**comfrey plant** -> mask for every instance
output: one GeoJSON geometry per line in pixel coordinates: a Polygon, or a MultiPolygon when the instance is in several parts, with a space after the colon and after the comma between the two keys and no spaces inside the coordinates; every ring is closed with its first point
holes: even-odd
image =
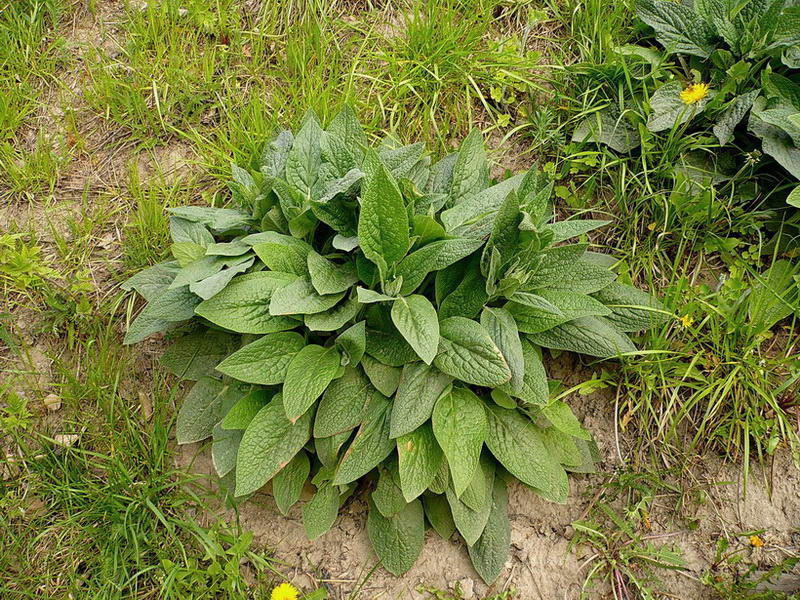
{"type": "Polygon", "coordinates": [[[482,579],[493,582],[505,564],[510,539],[506,485],[513,478],[552,501],[563,502],[568,492],[567,471],[590,472],[596,448],[565,402],[551,399],[540,348],[544,347],[606,358],[636,350],[626,333],[644,330],[664,314],[648,294],[615,281],[609,257],[589,251],[587,243],[566,241],[606,224],[595,220],[552,221],[551,183],[535,170],[492,183],[480,134],[471,131],[458,151],[433,164],[421,144],[399,146],[388,140],[372,147],[350,108],[342,111],[324,131],[317,117],[309,113],[296,135],[284,130],[268,147],[255,172],[234,167],[233,198],[239,208],[184,207],[172,209],[173,260],[146,269],[125,283],[149,302],[127,329],[126,344],[169,329],[173,343],[162,357],[164,367],[195,383],[183,402],[176,423],[179,444],[212,439],[213,462],[219,475],[233,483],[235,496],[251,495],[270,481],[277,507],[286,514],[309,479],[316,492],[301,510],[309,537],[321,536],[333,525],[340,507],[362,482],[369,493],[368,534],[383,566],[396,575],[410,569],[421,551],[427,521],[445,539],[459,532],[482,579]]]}

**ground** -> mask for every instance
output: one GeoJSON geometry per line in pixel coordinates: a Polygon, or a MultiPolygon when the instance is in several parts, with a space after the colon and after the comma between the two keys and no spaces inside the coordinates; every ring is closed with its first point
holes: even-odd
{"type": "Polygon", "coordinates": [[[602,179],[596,154],[565,157],[564,146],[576,103],[557,76],[564,66],[599,55],[615,27],[629,26],[626,3],[582,2],[473,1],[468,19],[457,2],[264,2],[235,0],[142,2],[0,0],[0,94],[0,290],[0,439],[5,458],[0,470],[0,595],[4,597],[193,598],[198,585],[217,598],[267,593],[273,582],[288,579],[307,592],[323,586],[332,598],[549,598],[612,597],[610,582],[623,580],[630,598],[769,598],[760,575],[781,564],[768,587],[790,594],[800,591],[800,573],[791,561],[800,551],[800,474],[792,458],[799,414],[795,404],[756,403],[750,397],[792,396],[797,369],[791,324],[782,324],[756,346],[734,346],[725,302],[737,294],[735,269],[702,239],[679,245],[695,222],[677,222],[602,179]],[[231,161],[245,163],[257,154],[275,125],[295,125],[309,107],[327,119],[345,102],[352,102],[372,133],[388,130],[409,141],[423,140],[438,154],[456,145],[473,125],[484,131],[497,176],[549,161],[561,173],[558,212],[615,219],[610,231],[592,238],[598,249],[622,256],[628,278],[661,294],[677,318],[644,342],[675,355],[607,366],[569,355],[549,357],[551,375],[568,387],[593,382],[569,395],[570,405],[598,442],[602,457],[596,474],[572,477],[569,502],[556,506],[517,486],[511,489],[512,552],[506,571],[490,590],[480,582],[461,543],[430,535],[416,567],[399,579],[378,568],[366,536],[364,494],[355,494],[330,533],[311,543],[305,537],[297,508],[282,518],[266,492],[231,511],[204,487],[214,488],[207,447],[175,445],[171,429],[183,389],[156,364],[165,341],[154,338],[131,349],[120,345],[126,322],[139,305],[118,287],[127,276],[162,257],[168,245],[165,207],[223,198],[231,161]],[[772,439],[776,422],[787,424],[791,432],[761,453],[749,439],[772,439]],[[587,25],[592,15],[607,18],[598,31],[587,25]],[[738,433],[749,420],[767,429],[738,433]],[[415,12],[438,14],[438,19],[414,19],[415,12]]]}

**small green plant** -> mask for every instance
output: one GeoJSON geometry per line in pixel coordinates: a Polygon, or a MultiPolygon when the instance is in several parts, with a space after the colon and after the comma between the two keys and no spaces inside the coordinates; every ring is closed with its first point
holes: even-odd
{"type": "Polygon", "coordinates": [[[474,566],[484,581],[493,582],[504,566],[510,541],[506,481],[513,477],[551,501],[564,501],[568,492],[567,471],[591,472],[596,447],[564,401],[551,398],[540,348],[573,351],[605,359],[637,351],[628,335],[661,321],[665,313],[649,294],[615,281],[611,257],[589,251],[587,242],[566,243],[607,223],[595,220],[553,221],[552,183],[537,169],[492,183],[481,137],[473,130],[456,152],[433,164],[420,143],[401,147],[388,138],[371,147],[351,109],[344,109],[325,130],[311,112],[295,135],[285,130],[270,143],[254,172],[233,166],[235,209],[193,206],[171,208],[172,260],[139,272],[123,286],[142,295],[149,303],[129,325],[125,343],[136,343],[159,331],[174,330],[175,341],[161,360],[170,371],[195,382],[176,419],[179,444],[212,439],[213,462],[220,476],[233,482],[235,496],[249,496],[271,480],[276,503],[284,514],[296,501],[309,477],[317,492],[302,510],[308,537],[315,538],[331,529],[341,505],[365,478],[372,482],[367,532],[384,567],[397,575],[410,569],[422,549],[426,520],[446,539],[457,530],[466,541],[474,566]]]}
{"type": "Polygon", "coordinates": [[[714,562],[701,578],[702,582],[717,592],[724,600],[792,600],[798,595],[769,589],[769,585],[782,576],[791,574],[800,561],[796,556],[787,556],[766,571],[759,571],[757,565],[751,564],[744,567],[743,561],[746,554],[764,545],[759,536],[751,533],[741,534],[749,539],[747,544],[731,549],[731,540],[724,536],[717,541],[714,562]]]}
{"type": "Polygon", "coordinates": [[[24,293],[44,287],[48,280],[62,277],[56,270],[47,265],[42,255],[42,247],[34,241],[28,240],[25,233],[7,233],[0,235],[0,282],[19,293],[24,293]]]}
{"type": "Polygon", "coordinates": [[[660,597],[656,591],[658,586],[657,569],[682,570],[685,564],[680,550],[658,542],[669,535],[656,535],[646,533],[650,528],[649,511],[657,493],[677,491],[662,480],[658,475],[646,473],[618,472],[611,481],[603,485],[588,511],[588,518],[571,523],[575,533],[570,543],[570,547],[577,547],[590,553],[584,564],[588,567],[582,597],[597,584],[603,581],[611,589],[614,600],[627,600],[633,598],[652,600],[660,597]],[[625,503],[622,510],[615,508],[619,501],[625,503]]]}

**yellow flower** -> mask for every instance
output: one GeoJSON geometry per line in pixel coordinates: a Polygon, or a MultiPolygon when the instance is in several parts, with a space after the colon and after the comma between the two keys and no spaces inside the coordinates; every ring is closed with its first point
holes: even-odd
{"type": "Polygon", "coordinates": [[[680,98],[683,103],[687,105],[695,104],[709,95],[709,88],[708,84],[702,83],[697,83],[689,86],[680,93],[680,98]]]}
{"type": "Polygon", "coordinates": [[[758,548],[762,547],[764,546],[764,542],[759,536],[755,535],[751,536],[750,536],[749,540],[752,546],[758,548]]]}
{"type": "Polygon", "coordinates": [[[690,315],[685,315],[679,318],[679,320],[684,328],[688,328],[689,327],[693,324],[694,320],[690,315]]]}
{"type": "Polygon", "coordinates": [[[282,583],[274,588],[271,594],[271,600],[298,600],[298,590],[289,583],[282,583]]]}

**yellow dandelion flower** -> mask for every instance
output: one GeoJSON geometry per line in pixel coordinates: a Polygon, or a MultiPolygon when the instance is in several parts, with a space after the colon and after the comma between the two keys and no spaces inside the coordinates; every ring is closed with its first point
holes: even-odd
{"type": "Polygon", "coordinates": [[[704,83],[697,83],[689,86],[680,93],[680,98],[683,103],[687,105],[695,104],[708,96],[709,92],[709,85],[704,83]]]}
{"type": "Polygon", "coordinates": [[[751,536],[750,536],[749,540],[752,546],[758,548],[762,547],[764,546],[764,542],[759,536],[755,535],[751,536]]]}
{"type": "Polygon", "coordinates": [[[289,583],[282,583],[273,589],[271,595],[271,600],[298,600],[298,590],[294,586],[289,583]]]}
{"type": "Polygon", "coordinates": [[[679,320],[684,328],[688,328],[689,327],[694,323],[694,319],[689,315],[685,315],[679,318],[679,320]]]}

